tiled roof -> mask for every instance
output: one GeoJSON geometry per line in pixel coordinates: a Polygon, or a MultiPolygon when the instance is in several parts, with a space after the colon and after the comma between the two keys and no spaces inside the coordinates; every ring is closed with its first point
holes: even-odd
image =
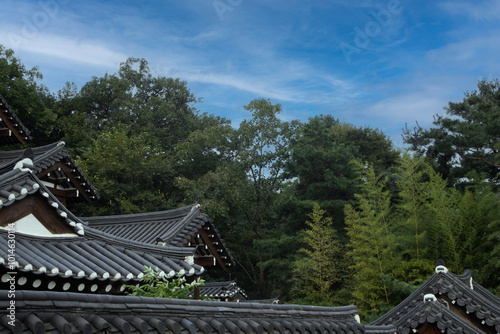
{"type": "MultiPolygon", "coordinates": [[[[500,299],[472,280],[471,273],[467,270],[463,275],[457,275],[450,272],[443,266],[438,266],[435,273],[421,286],[411,295],[402,302],[380,318],[372,323],[373,325],[390,324],[401,324],[401,319],[407,319],[412,317],[417,312],[421,312],[421,306],[424,296],[428,293],[434,294],[439,299],[446,301],[452,311],[455,309],[469,316],[471,321],[476,323],[476,327],[493,328],[495,331],[500,333],[500,299]]],[[[398,333],[404,333],[403,328],[397,325],[398,333]]],[[[460,316],[452,312],[457,321],[461,320],[460,316]]],[[[417,326],[421,323],[413,323],[417,326]]]]}
{"type": "Polygon", "coordinates": [[[211,251],[210,248],[200,236],[200,232],[205,233],[210,238],[210,242],[217,250],[216,252],[224,259],[227,264],[234,265],[234,260],[227,247],[207,215],[202,213],[199,205],[190,205],[178,209],[163,211],[136,214],[92,217],[82,217],[81,219],[85,221],[94,228],[113,235],[128,239],[151,244],[161,244],[180,247],[187,246],[191,246],[198,247],[198,252],[202,255],[209,255],[211,251]]]}
{"type": "Polygon", "coordinates": [[[2,95],[0,93],[0,145],[5,144],[24,143],[32,138],[29,131],[20,120],[8,104],[2,95]]]}
{"type": "Polygon", "coordinates": [[[394,324],[398,329],[398,333],[407,334],[413,333],[413,330],[421,326],[429,324],[433,324],[441,331],[450,334],[486,334],[478,328],[472,325],[449,310],[445,302],[441,300],[437,299],[436,300],[422,301],[417,303],[412,311],[399,319],[394,324]]]}
{"type": "Polygon", "coordinates": [[[87,222],[91,226],[95,228],[114,235],[133,240],[148,243],[155,244],[159,241],[164,242],[170,245],[183,247],[201,227],[208,222],[208,217],[200,213],[199,209],[192,205],[172,210],[134,214],[91,217],[81,217],[81,219],[87,222]]]}
{"type": "Polygon", "coordinates": [[[200,296],[204,296],[212,298],[221,299],[223,300],[228,299],[248,299],[243,289],[240,288],[235,281],[227,281],[225,282],[212,282],[206,283],[200,287],[200,296]]]}
{"type": "Polygon", "coordinates": [[[54,208],[55,212],[66,221],[69,226],[78,234],[84,234],[83,226],[86,224],[75,216],[63,205],[50,192],[40,180],[32,173],[30,168],[14,168],[14,169],[4,174],[0,174],[0,211],[3,207],[7,207],[25,198],[26,196],[38,193],[45,199],[50,207],[54,208]]]}
{"type": "MultiPolygon", "coordinates": [[[[202,267],[194,264],[189,264],[185,258],[193,255],[193,250],[184,248],[167,249],[148,245],[148,247],[137,247],[137,245],[127,245],[116,241],[112,241],[88,229],[85,236],[76,238],[58,238],[26,236],[16,232],[15,265],[14,271],[18,272],[17,283],[21,285],[37,288],[43,283],[42,289],[53,289],[59,283],[58,290],[81,291],[88,288],[93,292],[108,292],[112,289],[124,290],[122,285],[136,283],[142,278],[144,266],[156,267],[168,277],[172,277],[177,274],[188,276],[199,275],[204,271],[202,267]],[[44,274],[43,282],[39,282],[41,278],[35,275],[44,274]],[[63,277],[65,282],[55,280],[63,277]]],[[[13,270],[8,260],[8,231],[0,231],[0,249],[1,253],[0,262],[6,270],[13,270]]],[[[7,276],[3,275],[2,282],[6,282],[7,276]]]]}
{"type": "MultiPolygon", "coordinates": [[[[186,247],[166,247],[142,243],[114,236],[92,228],[75,216],[58,201],[29,169],[23,170],[16,168],[10,172],[0,176],[0,214],[2,214],[2,209],[28,198],[41,198],[41,203],[45,201],[55,217],[59,217],[78,234],[72,236],[64,235],[41,236],[30,235],[6,228],[0,229],[0,256],[1,272],[5,273],[13,265],[9,261],[8,244],[9,234],[15,234],[15,269],[24,274],[23,284],[32,284],[36,289],[39,279],[33,275],[44,275],[44,277],[64,278],[70,285],[68,289],[77,289],[71,280],[79,280],[96,281],[95,290],[106,285],[106,289],[119,288],[125,282],[139,281],[145,266],[157,267],[167,275],[179,274],[188,276],[199,275],[205,270],[197,264],[191,264],[195,249],[186,247]]],[[[2,221],[3,225],[14,222],[2,221]]],[[[5,284],[5,276],[1,281],[5,284]]]]}
{"type": "MultiPolygon", "coordinates": [[[[6,314],[0,318],[0,334],[12,329],[16,332],[43,333],[169,333],[184,334],[207,333],[262,334],[292,333],[311,334],[315,333],[384,334],[394,333],[394,326],[364,326],[357,321],[357,310],[354,306],[338,307],[324,307],[289,305],[272,305],[245,303],[209,302],[202,301],[143,297],[81,294],[63,292],[17,291],[15,296],[16,306],[14,329],[9,323],[10,319],[6,314]]],[[[4,310],[10,306],[6,291],[0,291],[0,308],[4,310]]]]}
{"type": "MultiPolygon", "coordinates": [[[[79,168],[65,147],[65,141],[61,141],[47,145],[29,149],[33,155],[33,170],[40,178],[53,183],[66,189],[79,189],[80,193],[79,196],[91,199],[98,198],[96,189],[90,183],[83,173],[79,168]]],[[[0,174],[10,171],[15,165],[25,154],[27,150],[14,150],[12,151],[0,151],[0,174]]]]}

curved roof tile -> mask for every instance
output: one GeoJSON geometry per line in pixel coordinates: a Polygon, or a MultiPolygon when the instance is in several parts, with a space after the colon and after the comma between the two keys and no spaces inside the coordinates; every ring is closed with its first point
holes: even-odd
{"type": "MultiPolygon", "coordinates": [[[[238,287],[237,283],[233,280],[234,281],[218,282],[212,282],[206,283],[202,286],[200,286],[200,295],[212,298],[223,299],[230,298],[247,299],[247,295],[245,294],[244,290],[238,287]]],[[[194,293],[192,292],[189,294],[191,295],[194,293]]]]}
{"type": "MultiPolygon", "coordinates": [[[[91,184],[84,174],[77,165],[65,147],[65,142],[61,140],[58,142],[43,146],[28,149],[33,153],[33,170],[38,175],[42,174],[49,180],[53,178],[56,182],[60,182],[66,188],[74,188],[79,189],[91,198],[98,198],[97,190],[91,184]],[[49,170],[54,167],[57,163],[61,163],[64,167],[55,168],[48,173],[49,170]],[[45,176],[50,172],[53,176],[45,176]],[[71,174],[73,178],[69,178],[67,174],[71,174]]],[[[7,172],[13,169],[15,165],[23,156],[26,150],[15,150],[11,151],[0,151],[0,174],[7,172]]]]}
{"type": "MultiPolygon", "coordinates": [[[[96,229],[125,239],[152,244],[164,244],[170,246],[182,247],[189,246],[196,246],[196,240],[202,229],[209,232],[210,237],[214,240],[210,241],[228,258],[228,262],[234,265],[234,260],[229,250],[207,215],[201,212],[200,206],[196,204],[172,210],[135,214],[92,217],[80,217],[90,226],[96,229]]],[[[200,248],[200,252],[205,251],[200,248]]]]}
{"type": "MultiPolygon", "coordinates": [[[[354,306],[336,307],[324,307],[289,305],[272,305],[245,303],[207,302],[203,301],[124,296],[96,295],[77,293],[30,291],[18,291],[16,297],[16,325],[20,332],[47,333],[99,333],[104,331],[114,333],[263,333],[298,333],[311,334],[320,332],[361,334],[362,333],[385,334],[394,333],[394,326],[372,326],[366,327],[356,321],[357,310],[354,306]]],[[[6,291],[0,291],[0,306],[4,309],[9,306],[6,291]]],[[[0,320],[0,330],[9,329],[8,316],[3,316],[0,320]]]]}
{"type": "MultiPolygon", "coordinates": [[[[92,280],[96,279],[113,281],[139,281],[145,266],[157,267],[168,275],[184,275],[188,276],[199,275],[204,271],[203,267],[191,263],[188,258],[193,257],[196,249],[191,247],[167,247],[144,243],[123,238],[100,231],[88,226],[71,212],[55,198],[39,179],[29,169],[20,167],[0,176],[0,210],[26,198],[41,195],[42,200],[47,202],[49,210],[53,210],[55,216],[59,216],[65,224],[77,233],[72,236],[55,234],[51,236],[29,235],[15,230],[14,224],[0,229],[0,263],[5,268],[13,268],[23,273],[40,274],[70,278],[92,280]],[[9,263],[9,255],[8,241],[10,234],[15,234],[15,263],[9,263]]],[[[3,223],[16,223],[12,221],[3,223]]]]}
{"type": "MultiPolygon", "coordinates": [[[[45,274],[52,274],[67,278],[94,280],[94,279],[125,282],[132,281],[139,281],[142,277],[144,266],[157,267],[169,277],[173,276],[183,271],[185,276],[199,275],[204,271],[201,266],[188,264],[185,260],[186,256],[192,255],[194,249],[172,249],[167,253],[163,247],[148,245],[144,247],[138,247],[132,244],[126,245],[100,238],[98,233],[94,234],[90,231],[85,236],[74,238],[69,237],[65,238],[39,237],[29,236],[16,233],[15,264],[15,269],[22,273],[45,274]]],[[[0,262],[6,268],[12,269],[8,260],[8,231],[2,230],[0,234],[0,262]]]]}
{"type": "MultiPolygon", "coordinates": [[[[437,298],[443,298],[450,302],[452,306],[460,307],[464,313],[473,315],[480,320],[481,325],[492,327],[496,331],[500,333],[500,299],[472,280],[471,272],[467,270],[461,275],[457,275],[450,272],[443,266],[438,266],[435,273],[412,294],[386,314],[372,323],[373,325],[392,324],[401,324],[401,319],[411,318],[415,313],[423,314],[420,309],[425,294],[430,293],[434,294],[437,298]]],[[[398,333],[402,333],[402,327],[397,325],[398,333]]],[[[458,322],[461,318],[457,315],[452,313],[458,322]]],[[[419,324],[414,320],[415,327],[419,324]]]]}

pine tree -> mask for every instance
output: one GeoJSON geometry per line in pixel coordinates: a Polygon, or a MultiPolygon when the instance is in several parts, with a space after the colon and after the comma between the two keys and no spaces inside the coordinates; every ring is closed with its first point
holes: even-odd
{"type": "Polygon", "coordinates": [[[346,268],[343,248],[337,239],[335,230],[332,227],[332,221],[331,217],[324,217],[326,211],[321,209],[319,205],[315,204],[313,210],[309,215],[310,220],[306,222],[309,228],[304,231],[304,236],[302,240],[304,247],[298,251],[303,255],[294,262],[294,285],[293,289],[295,297],[302,298],[302,302],[318,304],[331,305],[335,304],[335,294],[341,286],[345,268],[346,268]]]}

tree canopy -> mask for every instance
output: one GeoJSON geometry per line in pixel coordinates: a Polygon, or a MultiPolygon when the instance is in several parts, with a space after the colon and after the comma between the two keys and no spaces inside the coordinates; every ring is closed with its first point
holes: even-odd
{"type": "Polygon", "coordinates": [[[500,164],[499,158],[500,146],[500,83],[498,79],[490,81],[484,79],[479,82],[475,91],[466,92],[462,102],[450,102],[446,108],[446,116],[436,115],[433,123],[435,127],[424,129],[418,125],[413,129],[404,129],[404,141],[410,145],[412,150],[433,160],[437,170],[453,184],[458,182],[470,172],[474,171],[485,174],[492,181],[498,184],[499,180],[500,164]]]}

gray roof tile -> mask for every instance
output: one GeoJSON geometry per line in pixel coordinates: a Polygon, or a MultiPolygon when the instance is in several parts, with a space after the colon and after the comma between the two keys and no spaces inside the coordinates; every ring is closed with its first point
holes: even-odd
{"type": "MultiPolygon", "coordinates": [[[[172,275],[182,272],[185,276],[200,275],[204,270],[200,265],[186,263],[186,257],[194,255],[195,248],[179,247],[167,247],[143,243],[118,237],[92,228],[75,216],[60,203],[46,188],[36,176],[28,170],[15,169],[10,172],[0,176],[0,210],[18,201],[22,201],[28,195],[33,196],[40,194],[60,217],[78,234],[73,237],[68,236],[50,237],[27,235],[16,231],[16,267],[22,274],[40,274],[50,278],[64,277],[68,279],[83,279],[97,282],[102,286],[106,283],[118,282],[139,281],[145,266],[157,267],[167,274],[172,275]],[[26,189],[26,195],[18,188],[26,189]]],[[[9,267],[7,242],[10,230],[3,228],[0,232],[0,262],[5,270],[9,267]]]]}
{"type": "MultiPolygon", "coordinates": [[[[223,255],[228,258],[228,263],[234,266],[234,260],[227,247],[223,242],[221,237],[207,215],[202,213],[199,205],[190,205],[178,209],[154,212],[135,214],[92,217],[80,217],[90,226],[98,230],[123,238],[135,241],[152,244],[157,244],[159,240],[170,246],[184,247],[200,233],[200,229],[208,229],[213,237],[217,249],[222,251],[223,255]]],[[[198,252],[207,252],[203,248],[199,247],[198,252]]],[[[196,246],[196,243],[192,243],[191,246],[196,246]]]]}
{"type": "Polygon", "coordinates": [[[453,274],[443,267],[435,273],[411,295],[390,311],[372,323],[374,325],[395,324],[399,333],[407,333],[409,329],[413,329],[425,322],[436,323],[450,332],[467,333],[471,331],[467,325],[461,324],[464,320],[444,306],[439,299],[435,303],[425,304],[423,298],[425,294],[432,293],[438,298],[444,298],[454,306],[461,308],[465,312],[471,314],[471,319],[476,318],[485,321],[481,324],[476,324],[475,333],[483,333],[480,327],[485,324],[500,333],[500,299],[472,280],[471,273],[468,269],[461,275],[453,274]],[[459,323],[459,327],[452,325],[454,322],[459,323]]]}
{"type": "MultiPolygon", "coordinates": [[[[49,175],[43,177],[48,180],[52,180],[57,183],[66,188],[73,188],[80,189],[87,194],[91,198],[98,198],[97,190],[91,184],[84,174],[77,165],[65,147],[65,143],[62,140],[55,143],[29,149],[33,156],[33,169],[35,174],[39,175],[57,163],[61,163],[65,166],[64,170],[60,169],[56,169],[50,172],[49,175]],[[78,180],[77,184],[73,181],[69,180],[67,173],[71,173],[78,180]]],[[[17,162],[21,160],[27,150],[15,150],[11,151],[0,151],[0,174],[3,174],[13,169],[17,162]]]]}

